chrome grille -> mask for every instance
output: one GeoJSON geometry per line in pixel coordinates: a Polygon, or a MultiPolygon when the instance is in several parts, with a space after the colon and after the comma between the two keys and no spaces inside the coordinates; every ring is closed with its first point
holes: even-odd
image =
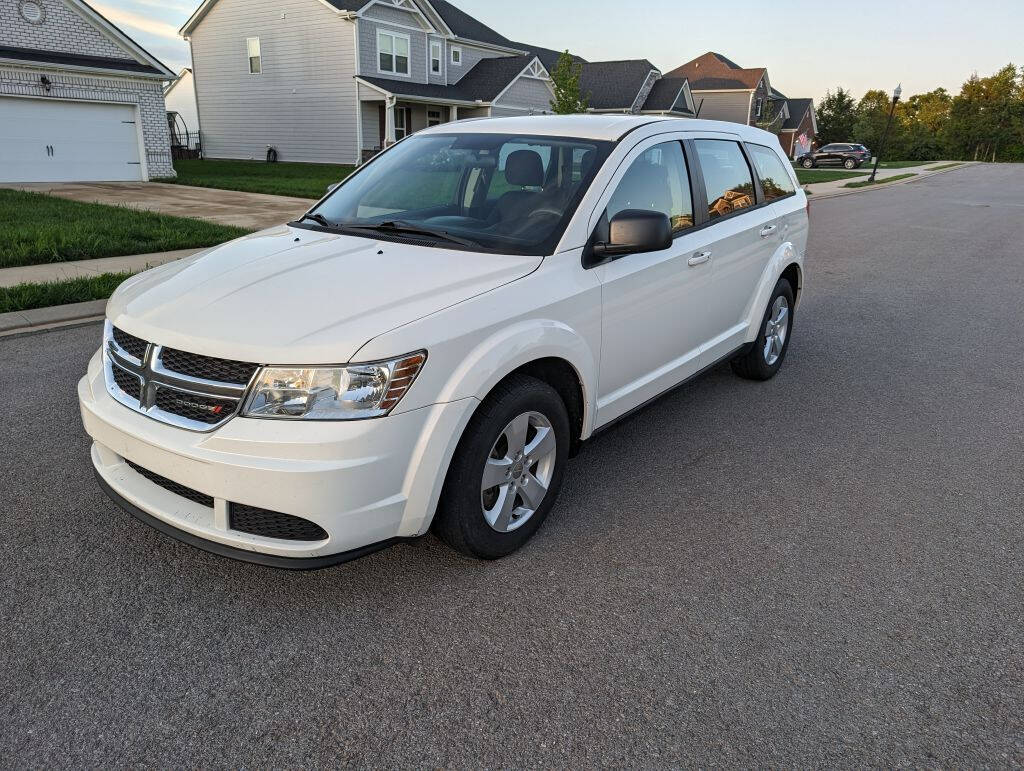
{"type": "Polygon", "coordinates": [[[115,327],[109,321],[105,323],[103,348],[107,391],[118,401],[128,407],[159,421],[194,431],[209,431],[219,426],[238,413],[250,382],[260,365],[199,355],[173,349],[167,349],[129,334],[115,327]]]}

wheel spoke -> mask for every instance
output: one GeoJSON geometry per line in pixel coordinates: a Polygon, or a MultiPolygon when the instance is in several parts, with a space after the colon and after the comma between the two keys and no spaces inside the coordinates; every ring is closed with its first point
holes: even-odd
{"type": "Polygon", "coordinates": [[[773,336],[767,336],[766,343],[763,354],[766,362],[771,363],[772,352],[773,348],[774,338],[773,336]]]}
{"type": "Polygon", "coordinates": [[[485,491],[497,486],[509,483],[508,473],[512,465],[512,461],[507,458],[498,459],[488,458],[484,470],[481,489],[485,491]]]}
{"type": "Polygon", "coordinates": [[[786,320],[788,316],[788,307],[784,306],[778,311],[773,323],[776,329],[786,326],[786,320]]]}
{"type": "Polygon", "coordinates": [[[556,447],[556,442],[553,429],[545,427],[537,428],[536,435],[528,447],[526,447],[525,454],[534,462],[544,459],[546,456],[555,451],[556,447]]]}
{"type": "Polygon", "coordinates": [[[525,449],[527,434],[529,423],[529,415],[523,414],[513,420],[506,429],[505,434],[508,444],[508,453],[509,457],[514,457],[516,453],[522,453],[525,449]]]}
{"type": "Polygon", "coordinates": [[[524,485],[520,487],[519,492],[523,500],[526,507],[535,511],[542,503],[548,489],[531,473],[527,473],[524,485]]]}
{"type": "Polygon", "coordinates": [[[772,351],[774,355],[781,355],[782,343],[778,335],[774,335],[772,339],[772,351]]]}
{"type": "Polygon", "coordinates": [[[492,511],[496,511],[497,515],[493,523],[493,527],[500,532],[504,532],[508,530],[512,517],[517,490],[514,485],[508,484],[501,488],[500,496],[496,506],[492,511]]]}

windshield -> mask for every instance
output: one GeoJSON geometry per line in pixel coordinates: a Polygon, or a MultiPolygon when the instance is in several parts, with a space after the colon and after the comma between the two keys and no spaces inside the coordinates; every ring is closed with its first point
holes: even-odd
{"type": "Polygon", "coordinates": [[[478,133],[411,136],[363,167],[340,186],[307,216],[304,226],[334,229],[357,235],[394,234],[412,241],[423,240],[447,247],[496,252],[541,255],[551,253],[592,180],[611,149],[613,143],[570,138],[478,133]]]}

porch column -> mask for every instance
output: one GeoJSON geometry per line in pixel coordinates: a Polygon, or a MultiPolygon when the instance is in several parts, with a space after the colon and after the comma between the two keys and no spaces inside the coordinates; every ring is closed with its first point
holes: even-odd
{"type": "Polygon", "coordinates": [[[396,97],[386,97],[385,106],[385,147],[392,145],[396,142],[395,125],[395,113],[396,97]]]}
{"type": "Polygon", "coordinates": [[[450,110],[450,121],[454,121],[458,120],[458,105],[451,105],[450,110]]]}

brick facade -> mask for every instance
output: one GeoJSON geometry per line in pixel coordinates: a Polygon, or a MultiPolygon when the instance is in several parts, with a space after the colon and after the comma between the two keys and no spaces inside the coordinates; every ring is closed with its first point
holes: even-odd
{"type": "MultiPolygon", "coordinates": [[[[62,68],[59,64],[0,64],[0,95],[28,96],[55,99],[100,101],[137,105],[143,143],[141,150],[149,177],[170,177],[175,175],[171,158],[170,141],[161,79],[99,73],[62,68]],[[44,75],[51,83],[48,91],[40,81],[44,75]]],[[[37,22],[26,21],[21,12],[22,0],[0,0],[0,45],[80,55],[137,60],[131,52],[118,44],[62,0],[33,0],[44,12],[37,22]]]]}

